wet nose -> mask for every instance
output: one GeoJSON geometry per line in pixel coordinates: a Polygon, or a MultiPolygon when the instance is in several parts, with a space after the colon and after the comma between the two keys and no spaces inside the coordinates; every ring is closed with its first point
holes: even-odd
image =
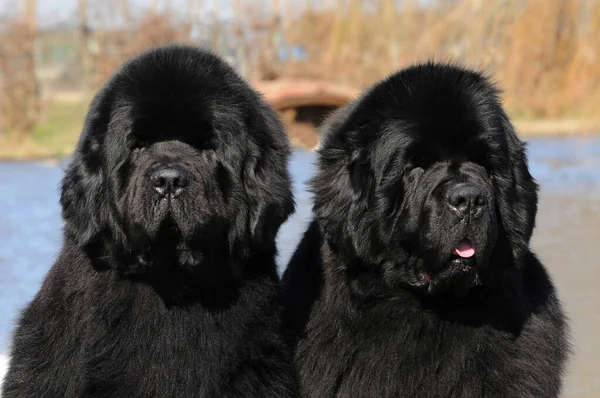
{"type": "Polygon", "coordinates": [[[475,184],[465,183],[457,185],[449,190],[447,198],[448,203],[451,209],[463,218],[470,214],[472,218],[477,218],[481,217],[484,211],[484,208],[487,202],[486,197],[486,193],[482,188],[475,184]]]}
{"type": "Polygon", "coordinates": [[[153,187],[161,196],[165,196],[169,195],[174,197],[180,194],[189,184],[189,176],[185,171],[178,168],[170,167],[164,167],[154,171],[150,177],[151,182],[153,187]]]}

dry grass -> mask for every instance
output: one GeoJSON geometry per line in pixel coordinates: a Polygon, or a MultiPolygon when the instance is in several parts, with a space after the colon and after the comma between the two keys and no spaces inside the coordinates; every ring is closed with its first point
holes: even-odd
{"type": "Polygon", "coordinates": [[[2,33],[0,37],[0,135],[10,135],[14,137],[25,136],[38,122],[40,114],[40,96],[35,72],[34,43],[35,32],[27,22],[18,18],[1,22],[0,27],[2,33]]]}
{"type": "Polygon", "coordinates": [[[12,135],[4,135],[0,137],[0,160],[24,160],[50,158],[56,157],[56,154],[44,147],[39,145],[32,137],[10,134],[12,135]]]}
{"type": "Polygon", "coordinates": [[[554,118],[563,117],[586,118],[600,117],[597,111],[600,105],[600,0],[522,0],[490,1],[475,0],[449,1],[442,0],[429,2],[384,0],[365,2],[360,0],[341,0],[326,10],[307,9],[296,18],[290,20],[286,26],[286,35],[292,43],[297,43],[307,50],[308,56],[305,61],[292,62],[293,68],[286,68],[298,74],[306,74],[364,87],[400,68],[427,59],[450,60],[482,69],[494,76],[504,90],[507,108],[515,116],[525,118],[554,118]]]}
{"type": "MultiPolygon", "coordinates": [[[[82,29],[78,56],[84,89],[96,89],[127,59],[150,47],[172,42],[201,42],[229,56],[235,54],[238,68],[251,80],[273,80],[291,77],[316,78],[364,89],[379,79],[405,66],[429,59],[448,60],[484,70],[492,76],[503,90],[506,107],[525,135],[600,132],[600,0],[429,0],[338,0],[296,2],[276,0],[187,0],[185,10],[175,8],[134,10],[132,0],[109,0],[102,2],[79,0],[80,5],[87,4],[90,9],[82,9],[80,14],[82,28],[92,21],[95,31],[82,29]],[[234,17],[227,21],[220,19],[216,10],[232,9],[234,17]],[[287,57],[279,57],[283,49],[287,57]]],[[[74,117],[56,116],[56,109],[40,105],[34,62],[35,35],[23,20],[18,18],[3,25],[0,42],[0,157],[17,157],[28,152],[35,157],[67,153],[73,146],[84,110],[76,109],[74,117]],[[67,129],[60,120],[69,120],[67,129]]],[[[312,143],[314,137],[306,137],[308,127],[302,124],[293,128],[290,134],[295,142],[312,143]]]]}
{"type": "Polygon", "coordinates": [[[17,160],[47,158],[64,157],[69,156],[74,149],[81,130],[89,101],[80,99],[73,100],[68,99],[52,102],[46,105],[42,117],[39,122],[29,135],[9,134],[0,136],[0,159],[7,160],[17,160]]]}
{"type": "Polygon", "coordinates": [[[169,10],[150,10],[134,20],[127,1],[120,1],[121,7],[111,10],[114,17],[127,21],[128,29],[96,32],[95,36],[98,46],[94,59],[95,80],[98,86],[126,59],[147,48],[169,42],[191,42],[194,29],[202,32],[201,39],[218,50],[234,50],[245,74],[252,80],[272,80],[288,77],[318,78],[351,85],[361,89],[400,68],[424,60],[447,60],[478,68],[492,75],[503,89],[507,108],[515,118],[549,118],[600,119],[597,110],[600,106],[600,0],[512,0],[494,1],[472,0],[433,0],[425,2],[414,0],[329,0],[325,2],[282,2],[278,0],[225,0],[218,2],[188,2],[187,15],[175,14],[169,10]],[[233,9],[236,17],[225,23],[212,14],[197,18],[193,10],[214,9],[218,7],[233,9]],[[283,59],[279,56],[283,48],[289,57],[283,59]]]}
{"type": "Polygon", "coordinates": [[[98,46],[92,58],[94,69],[89,77],[96,87],[101,86],[126,60],[131,58],[143,51],[153,47],[175,42],[180,43],[191,42],[190,35],[190,22],[175,21],[170,13],[158,13],[150,11],[141,16],[137,21],[131,21],[129,29],[122,29],[106,31],[99,31],[93,36],[98,46]]]}

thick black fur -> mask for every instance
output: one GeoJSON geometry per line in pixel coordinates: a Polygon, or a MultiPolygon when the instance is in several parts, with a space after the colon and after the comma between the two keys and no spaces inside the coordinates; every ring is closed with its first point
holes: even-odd
{"type": "Polygon", "coordinates": [[[65,224],[62,250],[39,292],[21,316],[15,335],[10,366],[3,388],[3,397],[296,397],[299,391],[290,353],[281,333],[275,235],[294,208],[287,163],[290,151],[288,140],[274,111],[228,65],[209,52],[185,46],[169,46],[149,51],[126,63],[97,94],[90,107],[76,152],[63,180],[61,198],[65,224]],[[184,171],[190,183],[175,195],[160,196],[152,186],[151,175],[162,166],[184,171]]]}
{"type": "Polygon", "coordinates": [[[528,170],[525,149],[501,105],[498,92],[483,75],[456,66],[430,63],[405,69],[376,84],[361,97],[332,116],[324,126],[324,140],[318,152],[318,171],[312,182],[315,218],[284,274],[285,324],[291,344],[297,344],[295,355],[304,394],[309,397],[558,397],[569,348],[565,318],[549,275],[529,248],[537,207],[537,186],[528,170]],[[456,189],[466,186],[478,191],[477,203],[463,208],[450,200],[456,189]],[[475,249],[475,255],[466,259],[454,250],[466,241],[475,249]]]}

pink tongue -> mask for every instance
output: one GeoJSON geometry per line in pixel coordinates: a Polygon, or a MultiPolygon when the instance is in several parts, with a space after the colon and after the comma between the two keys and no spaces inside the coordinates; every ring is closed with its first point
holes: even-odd
{"type": "Polygon", "coordinates": [[[459,256],[463,258],[468,258],[472,257],[475,253],[475,250],[472,244],[469,240],[462,240],[454,250],[454,253],[459,256]]]}

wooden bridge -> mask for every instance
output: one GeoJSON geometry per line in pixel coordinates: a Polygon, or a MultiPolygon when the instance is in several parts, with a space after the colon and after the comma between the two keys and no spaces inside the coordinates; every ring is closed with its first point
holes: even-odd
{"type": "Polygon", "coordinates": [[[266,101],[280,113],[285,124],[293,145],[311,149],[315,147],[318,140],[318,136],[316,128],[331,111],[346,104],[358,95],[359,91],[352,87],[319,80],[297,79],[279,79],[274,81],[259,81],[253,82],[253,86],[262,93],[266,101]]]}

